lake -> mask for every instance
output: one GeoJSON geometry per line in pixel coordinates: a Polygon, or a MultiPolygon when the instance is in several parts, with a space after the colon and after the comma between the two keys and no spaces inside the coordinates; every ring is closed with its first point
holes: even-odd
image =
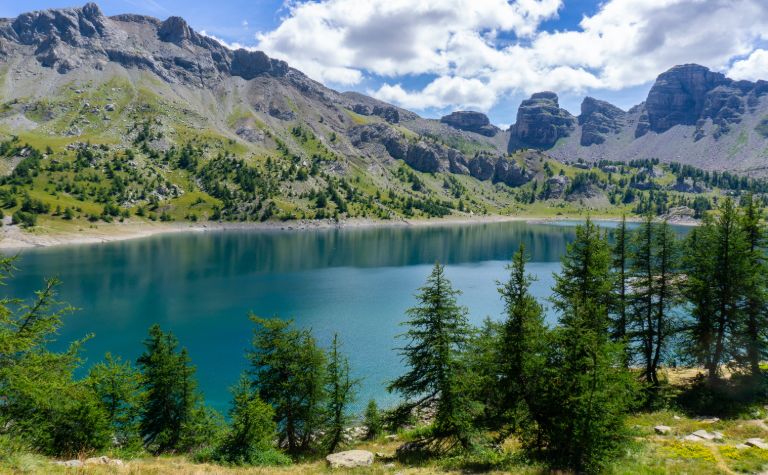
{"type": "MultiPolygon", "coordinates": [[[[506,264],[522,242],[530,254],[529,272],[538,277],[531,290],[543,302],[549,296],[554,272],[559,271],[559,260],[574,237],[573,223],[530,224],[525,221],[468,225],[277,231],[236,230],[169,234],[142,239],[101,244],[24,250],[17,263],[18,273],[0,292],[4,295],[29,296],[42,286],[45,277],[61,278],[60,299],[80,309],[67,318],[56,347],[65,348],[67,343],[91,332],[96,336],[85,345],[86,367],[110,352],[134,360],[143,350],[142,342],[150,325],[156,322],[174,332],[195,363],[200,387],[210,405],[226,413],[229,403],[229,390],[247,364],[244,355],[250,343],[253,326],[248,317],[249,312],[268,317],[293,318],[299,326],[311,327],[321,344],[326,346],[337,331],[357,377],[363,378],[357,408],[374,398],[385,407],[396,399],[383,388],[402,371],[396,335],[402,333],[405,310],[415,304],[414,293],[423,284],[436,260],[446,264],[446,273],[456,288],[463,290],[458,302],[468,308],[472,323],[479,323],[487,316],[499,320],[503,309],[495,281],[506,279],[506,264]]],[[[548,311],[549,322],[555,317],[548,311]]]]}

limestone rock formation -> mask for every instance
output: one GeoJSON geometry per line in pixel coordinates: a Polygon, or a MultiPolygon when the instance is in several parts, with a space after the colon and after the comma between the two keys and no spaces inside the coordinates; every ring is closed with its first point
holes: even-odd
{"type": "Polygon", "coordinates": [[[494,136],[498,133],[499,129],[490,124],[488,117],[480,112],[468,111],[455,111],[448,115],[444,116],[440,119],[441,122],[457,129],[476,133],[490,137],[494,136]]]}
{"type": "Polygon", "coordinates": [[[586,97],[581,105],[581,113],[577,120],[581,126],[581,134],[580,145],[585,146],[604,143],[607,134],[614,134],[620,132],[624,124],[624,120],[626,113],[617,107],[607,102],[595,99],[591,97],[586,97]]]}
{"type": "Polygon", "coordinates": [[[558,96],[552,92],[540,92],[532,95],[530,99],[524,100],[518,109],[516,122],[511,128],[512,138],[517,145],[545,149],[551,147],[561,138],[570,135],[577,120],[567,111],[559,107],[558,96]]]}

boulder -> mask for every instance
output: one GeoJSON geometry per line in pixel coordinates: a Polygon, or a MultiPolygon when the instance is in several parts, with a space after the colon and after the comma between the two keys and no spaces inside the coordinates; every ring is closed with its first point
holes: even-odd
{"type": "Polygon", "coordinates": [[[750,438],[745,441],[745,445],[749,446],[750,447],[755,447],[761,449],[768,449],[768,443],[767,443],[761,438],[750,438]]]}
{"type": "Polygon", "coordinates": [[[331,468],[354,468],[371,466],[374,460],[374,454],[371,452],[363,450],[349,450],[328,455],[326,459],[331,468]]]}
{"type": "Polygon", "coordinates": [[[658,434],[663,435],[665,435],[671,432],[672,428],[668,426],[664,425],[658,425],[654,427],[654,431],[658,434]]]}
{"type": "Polygon", "coordinates": [[[56,461],[55,464],[60,466],[69,467],[81,467],[84,465],[82,461],[75,459],[67,461],[56,461]]]}
{"type": "Polygon", "coordinates": [[[704,442],[705,440],[693,434],[690,434],[682,438],[683,441],[694,442],[704,442]]]}
{"type": "Polygon", "coordinates": [[[713,440],[716,438],[715,434],[709,432],[705,430],[699,430],[694,432],[690,435],[692,435],[704,440],[713,440]]]}

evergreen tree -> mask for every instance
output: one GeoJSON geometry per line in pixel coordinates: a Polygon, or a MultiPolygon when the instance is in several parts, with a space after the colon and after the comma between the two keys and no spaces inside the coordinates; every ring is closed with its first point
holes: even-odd
{"type": "Polygon", "coordinates": [[[465,309],[456,303],[456,297],[460,292],[453,289],[445,275],[443,266],[436,263],[425,285],[416,296],[419,305],[408,310],[407,314],[409,318],[405,323],[410,329],[401,336],[409,342],[400,351],[409,369],[406,373],[390,383],[388,390],[400,393],[406,401],[400,408],[405,412],[434,405],[436,410],[433,426],[433,437],[437,440],[454,438],[464,447],[469,447],[471,432],[471,406],[464,390],[466,382],[462,369],[462,355],[467,343],[469,328],[465,309]]]}
{"type": "Polygon", "coordinates": [[[628,274],[630,243],[627,229],[626,216],[622,214],[622,219],[616,231],[615,242],[612,248],[612,254],[613,258],[612,265],[614,277],[614,297],[611,308],[612,317],[612,337],[614,341],[626,343],[628,319],[629,295],[629,274],[628,274]]]}
{"type": "MultiPolygon", "coordinates": [[[[72,308],[56,301],[57,279],[49,279],[31,301],[7,297],[0,299],[0,391],[2,402],[0,406],[0,433],[19,438],[34,449],[46,454],[70,456],[86,451],[103,449],[109,442],[109,424],[106,413],[93,393],[86,385],[73,379],[73,374],[80,364],[79,350],[86,339],[72,343],[67,351],[60,353],[49,351],[48,347],[63,324],[63,318],[72,308]]],[[[0,256],[0,285],[12,276],[14,259],[0,256]]]]}
{"type": "Polygon", "coordinates": [[[529,406],[535,423],[524,436],[526,443],[545,455],[545,459],[555,467],[566,468],[579,472],[599,472],[611,458],[615,457],[625,440],[624,417],[634,397],[633,379],[623,364],[623,345],[609,341],[607,305],[612,282],[609,272],[611,258],[607,241],[589,219],[585,225],[577,227],[576,240],[571,244],[562,260],[562,273],[556,277],[553,300],[560,312],[559,325],[552,333],[547,343],[546,360],[540,371],[542,384],[535,398],[531,398],[529,406]]]}
{"type": "Polygon", "coordinates": [[[693,322],[689,330],[691,343],[688,352],[695,362],[705,367],[710,384],[719,380],[721,367],[726,361],[740,358],[740,347],[738,339],[738,331],[743,323],[743,303],[750,276],[748,244],[733,201],[728,197],[721,205],[716,219],[706,215],[702,226],[690,232],[687,242],[687,251],[684,261],[686,276],[684,294],[691,305],[693,322]]]}
{"type": "Polygon", "coordinates": [[[189,448],[185,442],[186,437],[185,430],[191,427],[196,419],[204,415],[199,409],[200,397],[197,392],[194,377],[195,369],[192,365],[186,349],[179,350],[177,338],[170,332],[164,333],[158,324],[149,328],[149,336],[144,342],[146,350],[137,360],[143,379],[143,387],[146,393],[146,398],[140,424],[140,432],[149,450],[158,453],[189,448]]]}
{"type": "Polygon", "coordinates": [[[370,440],[376,439],[383,431],[383,424],[380,411],[375,400],[371,399],[367,405],[364,415],[364,424],[367,430],[366,438],[370,440]]]}
{"type": "Polygon", "coordinates": [[[139,435],[139,420],[143,399],[141,375],[128,361],[124,361],[119,357],[114,357],[107,352],[104,362],[97,363],[90,370],[86,380],[87,386],[93,391],[105,410],[113,431],[113,437],[119,446],[140,445],[141,439],[139,435]]]}
{"type": "Polygon", "coordinates": [[[500,404],[504,419],[510,424],[510,429],[515,430],[518,424],[528,415],[527,402],[531,397],[535,397],[537,377],[543,364],[544,344],[547,331],[544,325],[542,308],[528,290],[534,278],[526,274],[525,267],[527,257],[522,244],[508,267],[510,274],[508,282],[499,285],[499,291],[504,302],[506,318],[504,322],[498,365],[501,374],[498,384],[502,391],[500,404]]]}
{"type": "Polygon", "coordinates": [[[747,261],[747,278],[744,283],[745,299],[744,305],[745,319],[742,332],[746,347],[746,360],[753,378],[761,374],[759,363],[765,357],[768,344],[763,328],[768,324],[768,284],[767,280],[768,269],[765,258],[765,245],[766,239],[764,227],[761,221],[764,213],[759,203],[750,193],[742,198],[741,208],[743,209],[741,224],[746,241],[748,254],[747,261]]]}
{"type": "Polygon", "coordinates": [[[639,347],[644,377],[647,383],[653,387],[659,387],[658,368],[661,358],[667,350],[669,337],[677,330],[671,308],[676,303],[677,291],[678,247],[675,236],[667,222],[655,223],[651,215],[647,215],[634,237],[633,242],[630,274],[633,284],[633,291],[631,296],[632,326],[635,342],[639,347]]]}
{"type": "Polygon", "coordinates": [[[326,357],[309,330],[293,328],[293,322],[277,319],[267,319],[251,316],[251,320],[256,324],[252,348],[248,355],[250,362],[249,376],[254,389],[261,399],[273,407],[278,428],[278,438],[280,447],[286,447],[289,453],[294,454],[307,451],[311,448],[312,437],[323,421],[324,403],[326,396],[324,388],[326,365],[326,357]]]}
{"type": "Polygon", "coordinates": [[[233,398],[232,407],[230,411],[231,426],[215,454],[216,460],[236,465],[284,465],[290,463],[289,459],[275,449],[274,445],[277,435],[277,425],[274,420],[274,409],[268,404],[262,401],[252,390],[252,385],[247,377],[243,376],[232,390],[233,398]]]}
{"type": "Polygon", "coordinates": [[[354,400],[357,381],[351,378],[349,361],[339,350],[340,345],[337,334],[334,335],[328,357],[328,361],[326,385],[326,393],[328,397],[326,411],[325,448],[329,453],[334,452],[342,440],[345,427],[348,420],[347,413],[350,403],[354,400]]]}

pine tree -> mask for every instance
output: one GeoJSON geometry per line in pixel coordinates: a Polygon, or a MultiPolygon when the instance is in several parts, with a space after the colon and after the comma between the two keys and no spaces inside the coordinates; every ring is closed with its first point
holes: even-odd
{"type": "Polygon", "coordinates": [[[286,447],[289,453],[296,454],[307,451],[311,448],[312,437],[323,421],[323,406],[326,396],[324,388],[326,365],[326,357],[309,330],[293,328],[293,322],[279,319],[267,319],[251,316],[251,320],[256,324],[252,348],[248,355],[250,362],[249,376],[254,389],[261,399],[272,406],[275,411],[275,419],[278,425],[278,439],[281,447],[286,447]]]}
{"type": "Polygon", "coordinates": [[[328,356],[328,365],[326,375],[326,393],[328,397],[326,411],[326,433],[324,446],[329,453],[334,452],[342,440],[345,427],[348,420],[347,412],[350,404],[355,399],[355,389],[358,383],[350,377],[350,367],[348,359],[339,351],[340,343],[338,339],[338,334],[334,334],[331,347],[328,356]]]}
{"type": "Polygon", "coordinates": [[[170,332],[164,333],[158,324],[149,328],[149,337],[143,342],[147,350],[136,360],[143,376],[143,387],[146,393],[146,401],[144,405],[140,427],[141,434],[148,448],[155,453],[184,449],[185,427],[190,425],[196,417],[202,415],[197,410],[202,397],[197,393],[194,377],[195,369],[192,365],[186,349],[179,350],[177,338],[170,332]]]}
{"type": "Polygon", "coordinates": [[[609,341],[607,306],[612,283],[609,271],[611,258],[607,241],[591,221],[587,220],[586,224],[577,228],[575,241],[571,244],[562,260],[562,273],[556,276],[553,301],[560,312],[559,325],[552,333],[547,343],[546,360],[540,371],[542,384],[536,397],[531,399],[529,406],[535,423],[524,436],[527,445],[544,454],[547,461],[557,468],[566,468],[578,472],[598,472],[616,455],[626,439],[624,425],[625,415],[634,398],[633,378],[624,367],[623,345],[609,341]]]}
{"type": "Polygon", "coordinates": [[[400,393],[406,401],[402,406],[403,410],[413,410],[434,405],[436,409],[433,427],[433,435],[435,440],[455,438],[463,447],[469,447],[471,432],[471,408],[462,386],[466,383],[462,369],[461,358],[467,341],[469,330],[465,309],[456,303],[456,297],[460,292],[453,289],[445,275],[443,266],[436,262],[425,286],[417,294],[418,306],[409,309],[407,313],[409,320],[404,323],[410,329],[402,335],[408,342],[400,351],[408,367],[408,372],[390,383],[388,390],[400,393]]]}
{"type": "Polygon", "coordinates": [[[684,288],[684,293],[692,308],[693,323],[689,330],[692,345],[688,351],[696,363],[703,365],[707,372],[709,382],[714,383],[719,380],[721,367],[727,360],[740,359],[740,350],[738,329],[742,327],[744,319],[743,303],[750,278],[749,247],[743,228],[739,224],[739,216],[732,199],[727,198],[720,207],[717,219],[706,216],[703,225],[689,234],[684,264],[687,277],[684,288]]]}
{"type": "Polygon", "coordinates": [[[543,364],[544,344],[547,331],[544,325],[542,308],[528,290],[534,278],[526,274],[525,267],[527,258],[523,244],[513,258],[511,265],[507,267],[510,272],[509,280],[505,283],[499,283],[499,291],[504,302],[506,318],[504,324],[498,361],[500,370],[500,379],[498,384],[502,390],[500,405],[504,418],[510,425],[510,429],[515,430],[518,424],[528,415],[527,402],[531,397],[535,397],[537,377],[543,364]]]}
{"type": "Polygon", "coordinates": [[[364,415],[364,424],[367,430],[366,438],[370,440],[376,439],[383,431],[383,425],[380,412],[377,404],[375,400],[371,399],[367,405],[364,415]]]}
{"type": "Polygon", "coordinates": [[[615,242],[612,248],[613,259],[612,264],[614,276],[614,297],[612,301],[611,312],[613,316],[612,323],[612,337],[614,341],[626,343],[627,334],[629,298],[628,292],[629,288],[629,277],[628,273],[629,259],[629,238],[627,229],[626,216],[622,214],[622,219],[616,231],[615,242]]]}
{"type": "Polygon", "coordinates": [[[765,251],[766,236],[764,227],[761,222],[764,212],[752,195],[748,194],[742,198],[741,208],[743,209],[741,224],[748,248],[747,277],[744,283],[745,297],[744,311],[745,319],[742,332],[746,347],[746,360],[753,378],[761,375],[760,362],[765,355],[768,345],[763,329],[768,323],[768,284],[767,280],[768,267],[766,266],[765,251]]]}
{"type": "Polygon", "coordinates": [[[231,427],[216,451],[214,459],[236,465],[281,465],[291,463],[289,459],[275,449],[274,444],[277,434],[277,425],[274,421],[274,409],[255,394],[247,377],[243,376],[232,390],[233,399],[230,411],[231,427]]]}
{"type": "Polygon", "coordinates": [[[126,446],[139,445],[141,440],[139,433],[139,420],[143,398],[141,374],[133,367],[129,361],[124,361],[119,357],[113,357],[110,353],[106,353],[104,362],[97,363],[90,370],[86,379],[86,384],[94,393],[102,405],[106,412],[113,431],[113,437],[120,446],[126,446]]]}
{"type": "Polygon", "coordinates": [[[631,322],[635,343],[639,348],[645,381],[652,387],[659,387],[658,368],[661,358],[667,350],[669,336],[677,330],[672,307],[676,303],[677,291],[678,247],[675,236],[667,222],[655,223],[651,215],[647,215],[634,236],[631,257],[630,275],[633,285],[633,291],[631,297],[631,322]]]}

